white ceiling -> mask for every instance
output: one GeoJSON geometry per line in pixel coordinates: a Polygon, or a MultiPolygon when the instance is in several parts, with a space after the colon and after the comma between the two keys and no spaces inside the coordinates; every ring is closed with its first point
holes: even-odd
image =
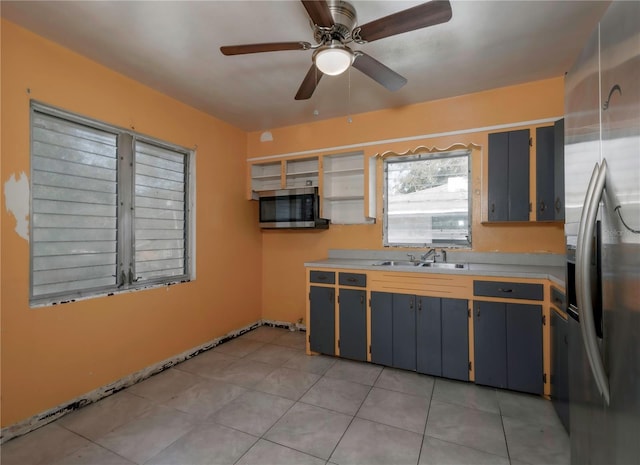
{"type": "MultiPolygon", "coordinates": [[[[450,22],[353,47],[364,51],[408,79],[408,84],[396,92],[390,92],[355,69],[336,77],[324,76],[310,101],[295,101],[294,96],[311,63],[311,51],[285,51],[227,57],[220,53],[219,46],[262,42],[295,41],[314,42],[306,11],[299,1],[2,1],[0,6],[3,17],[138,81],[247,131],[256,131],[416,103],[531,81],[560,76],[568,70],[609,2],[556,0],[552,1],[451,1],[453,15],[450,22]]],[[[424,2],[418,1],[354,1],[359,25],[424,2]]]]}

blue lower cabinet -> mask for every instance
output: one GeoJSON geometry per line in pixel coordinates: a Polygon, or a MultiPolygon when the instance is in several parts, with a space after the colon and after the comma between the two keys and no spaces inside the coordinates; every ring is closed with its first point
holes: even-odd
{"type": "Polygon", "coordinates": [[[312,351],[330,355],[335,355],[335,299],[334,288],[328,287],[310,286],[310,335],[309,333],[310,348],[312,351]]]}
{"type": "Polygon", "coordinates": [[[425,297],[418,297],[416,326],[417,330],[417,372],[466,381],[469,381],[468,300],[459,299],[425,297]]]}
{"type": "Polygon", "coordinates": [[[366,316],[366,291],[362,290],[346,289],[339,289],[339,294],[338,298],[339,302],[339,348],[341,357],[362,361],[366,361],[367,357],[367,339],[366,316]]]}
{"type": "Polygon", "coordinates": [[[417,361],[416,368],[417,372],[438,376],[442,376],[442,347],[441,314],[441,298],[417,296],[416,331],[417,331],[416,348],[417,361]]]}
{"type": "Polygon", "coordinates": [[[392,327],[393,318],[392,316],[393,302],[392,293],[371,291],[371,345],[370,349],[371,353],[371,362],[382,365],[388,366],[392,366],[393,362],[392,353],[393,348],[392,343],[393,336],[392,327]]]}
{"type": "Polygon", "coordinates": [[[542,395],[544,386],[542,339],[542,307],[538,305],[505,303],[499,302],[474,302],[474,339],[475,383],[542,395]]]}
{"type": "Polygon", "coordinates": [[[412,295],[398,294],[393,294],[392,329],[392,366],[398,368],[416,371],[416,296],[412,295]]]}
{"type": "Polygon", "coordinates": [[[506,341],[506,325],[505,304],[497,302],[474,302],[474,350],[475,372],[475,382],[479,384],[502,388],[507,388],[506,341]]]}
{"type": "Polygon", "coordinates": [[[442,374],[443,377],[465,381],[469,381],[469,333],[468,329],[469,319],[468,300],[459,299],[443,298],[441,301],[441,310],[442,374]]]}
{"type": "Polygon", "coordinates": [[[468,334],[468,301],[464,300],[379,292],[373,291],[371,295],[371,362],[379,364],[414,371],[421,373],[468,381],[469,377],[468,334]]]}
{"type": "Polygon", "coordinates": [[[542,307],[538,305],[524,304],[509,304],[506,307],[507,349],[507,385],[509,389],[542,395],[544,386],[543,371],[542,326],[542,307]]]}

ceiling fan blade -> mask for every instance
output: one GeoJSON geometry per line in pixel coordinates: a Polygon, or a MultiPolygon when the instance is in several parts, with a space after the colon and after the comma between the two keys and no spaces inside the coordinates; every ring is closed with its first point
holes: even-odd
{"type": "Polygon", "coordinates": [[[226,46],[219,47],[221,51],[225,56],[266,52],[292,50],[307,50],[311,47],[311,43],[300,41],[298,42],[280,42],[272,43],[250,44],[226,46]]]}
{"type": "Polygon", "coordinates": [[[395,91],[401,88],[407,83],[407,79],[402,76],[370,56],[359,51],[358,54],[353,63],[353,67],[354,67],[380,84],[391,91],[395,91]]]}
{"type": "Polygon", "coordinates": [[[334,26],[334,21],[327,3],[325,0],[301,0],[309,16],[315,25],[329,28],[334,26]]]}
{"type": "Polygon", "coordinates": [[[375,40],[411,31],[446,22],[450,20],[452,16],[451,6],[449,0],[434,0],[429,2],[401,11],[373,21],[361,26],[359,32],[359,38],[367,42],[371,42],[375,40]]]}
{"type": "Polygon", "coordinates": [[[323,74],[313,63],[312,64],[297,92],[294,100],[305,100],[310,98],[314,92],[323,74]]]}

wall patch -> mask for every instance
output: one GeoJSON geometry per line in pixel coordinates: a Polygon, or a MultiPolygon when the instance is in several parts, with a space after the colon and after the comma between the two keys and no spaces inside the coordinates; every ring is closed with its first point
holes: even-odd
{"type": "Polygon", "coordinates": [[[16,221],[15,231],[19,236],[28,241],[29,239],[29,229],[28,225],[29,217],[29,201],[30,197],[29,188],[29,181],[25,173],[21,172],[17,178],[15,174],[12,174],[8,181],[5,182],[4,187],[5,207],[7,211],[13,215],[16,221]]]}

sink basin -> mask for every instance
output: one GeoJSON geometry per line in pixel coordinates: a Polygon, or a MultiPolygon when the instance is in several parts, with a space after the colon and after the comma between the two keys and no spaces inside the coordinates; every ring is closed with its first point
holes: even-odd
{"type": "Polygon", "coordinates": [[[424,267],[434,268],[447,269],[468,269],[468,264],[464,263],[451,263],[436,262],[432,263],[421,263],[420,265],[424,267]]]}
{"type": "Polygon", "coordinates": [[[447,269],[467,269],[469,264],[463,263],[452,263],[434,262],[436,263],[428,262],[423,262],[404,260],[388,260],[374,263],[375,266],[389,266],[394,267],[394,266],[417,267],[415,266],[422,267],[432,268],[447,269]]]}
{"type": "Polygon", "coordinates": [[[374,262],[374,266],[410,266],[412,266],[410,267],[422,265],[420,264],[422,263],[413,261],[405,260],[391,260],[387,261],[383,261],[375,263],[374,262]]]}

